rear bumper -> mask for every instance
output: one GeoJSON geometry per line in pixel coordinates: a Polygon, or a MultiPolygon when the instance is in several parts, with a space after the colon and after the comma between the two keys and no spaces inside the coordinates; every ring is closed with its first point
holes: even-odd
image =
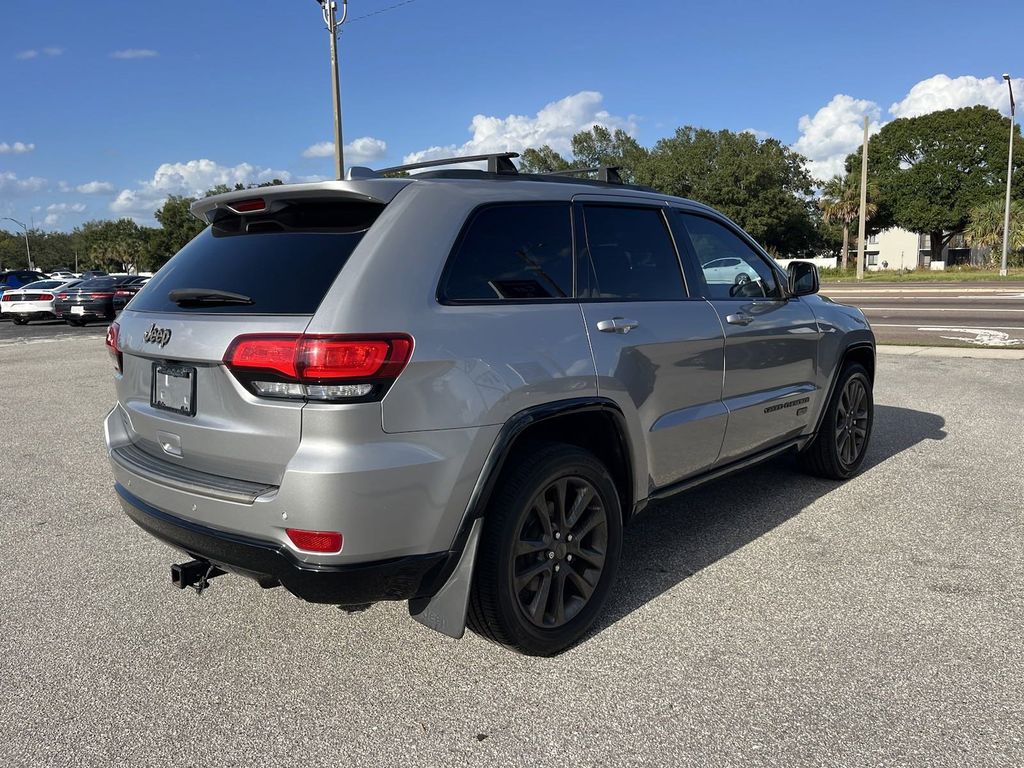
{"type": "Polygon", "coordinates": [[[282,585],[291,593],[309,602],[343,605],[355,605],[387,600],[403,600],[432,596],[442,585],[452,553],[442,552],[347,565],[324,565],[298,561],[289,550],[276,542],[251,538],[206,527],[159,510],[131,494],[119,482],[115,487],[124,512],[146,532],[195,558],[206,560],[228,571],[252,578],[265,587],[282,585]]]}

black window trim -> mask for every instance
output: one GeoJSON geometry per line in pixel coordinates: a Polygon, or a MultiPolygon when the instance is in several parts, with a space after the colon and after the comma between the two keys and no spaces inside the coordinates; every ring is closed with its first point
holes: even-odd
{"type": "Polygon", "coordinates": [[[520,207],[531,206],[564,207],[569,218],[572,255],[576,253],[577,241],[576,223],[571,201],[566,199],[554,200],[512,200],[483,203],[473,208],[467,216],[447,256],[435,290],[435,300],[442,306],[486,306],[533,305],[538,304],[547,305],[576,303],[577,287],[576,259],[572,258],[572,281],[570,295],[563,297],[507,299],[500,298],[486,299],[453,299],[443,295],[447,279],[453,267],[455,256],[459,251],[476,217],[488,209],[513,206],[520,207]]]}
{"type": "Polygon", "coordinates": [[[675,230],[667,214],[668,205],[667,201],[645,199],[632,201],[617,197],[609,197],[605,199],[596,196],[588,195],[583,199],[573,200],[574,217],[574,226],[581,236],[574,238],[575,264],[574,274],[580,275],[585,268],[588,275],[591,264],[584,208],[589,207],[607,207],[640,208],[655,210],[660,213],[675,254],[685,296],[674,299],[654,299],[611,297],[581,297],[578,285],[576,292],[578,303],[619,303],[632,302],[643,303],[703,300],[703,297],[690,290],[690,280],[682,256],[680,245],[675,230]]]}
{"type": "Polygon", "coordinates": [[[694,271],[704,299],[711,301],[751,301],[753,297],[712,297],[694,246],[681,214],[692,215],[709,220],[722,226],[736,236],[754,252],[768,267],[775,276],[779,287],[780,297],[761,297],[761,301],[771,301],[784,302],[796,299],[789,294],[788,285],[788,274],[782,271],[767,252],[737,225],[716,212],[676,205],[669,206],[677,215],[672,217],[675,222],[673,229],[678,229],[680,240],[685,243],[686,258],[694,271]]]}

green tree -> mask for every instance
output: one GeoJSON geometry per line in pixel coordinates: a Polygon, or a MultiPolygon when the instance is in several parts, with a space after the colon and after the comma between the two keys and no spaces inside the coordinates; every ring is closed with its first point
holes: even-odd
{"type": "Polygon", "coordinates": [[[648,151],[626,132],[620,129],[612,131],[601,125],[595,125],[591,129],[576,133],[571,141],[575,167],[594,167],[603,166],[618,167],[623,180],[628,183],[636,183],[643,173],[648,157],[648,151]]]}
{"type": "Polygon", "coordinates": [[[539,149],[529,148],[522,153],[520,160],[519,168],[522,173],[546,173],[567,170],[573,166],[557,152],[548,145],[543,145],[539,149]]]}
{"type": "Polygon", "coordinates": [[[668,194],[691,198],[717,208],[735,221],[773,253],[788,255],[809,251],[820,243],[813,220],[812,180],[807,170],[805,158],[772,138],[759,140],[749,132],[737,133],[726,130],[714,131],[688,126],[677,129],[674,136],[660,140],[650,152],[641,170],[640,181],[668,194]]]}
{"type": "Polygon", "coordinates": [[[148,245],[146,249],[146,268],[154,270],[161,266],[205,228],[205,223],[191,214],[190,207],[195,198],[171,195],[158,210],[154,212],[154,217],[161,226],[150,233],[146,233],[148,245]]]}
{"type": "MultiPolygon", "coordinates": [[[[929,235],[933,260],[941,260],[942,252],[952,238],[967,228],[971,209],[998,194],[1005,187],[1008,149],[1007,133],[1008,121],[995,110],[981,105],[967,108],[944,110],[916,117],[897,119],[885,125],[868,143],[869,174],[878,184],[880,195],[878,220],[885,225],[891,223],[912,231],[929,235]]],[[[1024,196],[1024,145],[1018,129],[1015,138],[1015,197],[1024,196]]],[[[847,159],[847,168],[860,167],[859,150],[847,159]]]]}
{"type": "MultiPolygon", "coordinates": [[[[818,205],[822,211],[825,222],[840,225],[842,229],[841,267],[844,271],[847,267],[849,248],[849,232],[851,224],[859,219],[860,211],[860,189],[859,178],[849,173],[842,177],[835,176],[824,184],[818,205]]],[[[877,185],[869,181],[866,212],[869,221],[876,213],[879,207],[875,201],[878,196],[877,185]]]]}
{"type": "MultiPolygon", "coordinates": [[[[969,220],[965,231],[968,241],[973,245],[992,248],[989,259],[991,267],[1001,261],[1005,215],[1005,199],[991,199],[972,208],[969,213],[969,220]]],[[[1011,200],[1009,248],[1015,261],[1019,261],[1019,251],[1024,250],[1024,200],[1011,200]]]]}
{"type": "Polygon", "coordinates": [[[92,221],[86,222],[76,230],[83,246],[84,254],[79,261],[80,267],[84,269],[94,268],[110,271],[129,271],[132,267],[137,268],[145,254],[147,243],[142,229],[131,219],[123,218],[118,220],[92,221]]]}

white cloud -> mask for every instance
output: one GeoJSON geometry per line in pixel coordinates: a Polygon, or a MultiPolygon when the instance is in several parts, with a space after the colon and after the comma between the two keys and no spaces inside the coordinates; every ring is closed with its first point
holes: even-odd
{"type": "MultiPolygon", "coordinates": [[[[387,144],[383,140],[367,136],[358,138],[344,145],[344,149],[346,165],[362,164],[383,158],[387,152],[387,144]]],[[[302,153],[303,157],[309,158],[332,157],[334,153],[334,141],[325,141],[316,143],[306,148],[302,153]]]]}
{"type": "Polygon", "coordinates": [[[762,130],[751,128],[747,128],[740,132],[743,133],[749,133],[755,137],[759,141],[763,141],[767,139],[772,138],[770,133],[762,130]]]}
{"type": "Polygon", "coordinates": [[[530,147],[539,147],[546,144],[564,155],[571,153],[571,138],[577,132],[601,125],[611,129],[621,128],[631,134],[636,132],[636,123],[633,117],[614,116],[602,108],[603,95],[595,91],[583,91],[546,105],[534,115],[510,115],[504,118],[479,114],[474,116],[468,128],[473,137],[461,145],[434,146],[408,154],[404,158],[405,164],[445,157],[507,151],[521,151],[530,147]]]}
{"type": "Polygon", "coordinates": [[[48,57],[54,57],[62,55],[64,51],[61,47],[49,46],[39,50],[35,49],[29,49],[18,52],[15,56],[16,59],[23,60],[29,60],[37,58],[42,54],[48,57]]]}
{"type": "Polygon", "coordinates": [[[334,141],[325,141],[316,143],[305,149],[302,153],[303,157],[310,158],[328,157],[333,155],[334,151],[334,141]]]}
{"type": "MultiPolygon", "coordinates": [[[[888,112],[895,118],[920,116],[935,111],[981,105],[992,107],[1007,115],[1009,114],[1009,102],[1008,91],[1005,81],[1001,78],[994,77],[980,78],[968,75],[952,78],[944,74],[938,74],[914,85],[905,98],[892,104],[888,112]]],[[[1024,91],[1024,79],[1016,79],[1012,82],[1018,94],[1024,91]]]]}
{"type": "Polygon", "coordinates": [[[146,58],[153,58],[159,56],[158,51],[150,49],[123,49],[115,51],[110,54],[111,58],[126,60],[146,58]]]}
{"type": "Polygon", "coordinates": [[[112,183],[103,181],[92,181],[79,185],[75,188],[79,193],[86,194],[98,194],[111,193],[116,189],[112,183]]]}
{"type": "Polygon", "coordinates": [[[29,194],[41,191],[47,188],[48,184],[47,180],[39,177],[30,177],[19,179],[15,173],[7,171],[0,171],[0,194],[29,194]]]}
{"type": "Polygon", "coordinates": [[[4,142],[0,142],[0,154],[21,154],[30,152],[35,149],[35,143],[25,143],[16,141],[10,144],[4,142]]]}
{"type": "Polygon", "coordinates": [[[74,212],[78,213],[86,211],[86,205],[82,203],[55,203],[47,206],[46,210],[50,213],[61,213],[74,212]]]}
{"type": "Polygon", "coordinates": [[[246,184],[263,182],[276,178],[289,182],[291,175],[287,171],[258,167],[248,163],[242,163],[235,166],[224,166],[205,158],[181,163],[164,163],[157,168],[152,178],[141,182],[138,188],[121,190],[109,206],[111,211],[147,220],[157,208],[161,206],[169,195],[196,196],[204,194],[208,189],[221,184],[232,186],[237,183],[246,184]]]}
{"type": "Polygon", "coordinates": [[[826,180],[837,174],[843,175],[845,157],[860,146],[863,140],[863,119],[866,114],[869,118],[869,133],[874,135],[880,128],[880,106],[872,101],[854,98],[844,94],[836,94],[828,104],[817,111],[813,117],[805,115],[800,118],[798,124],[800,135],[792,148],[810,160],[808,167],[813,177],[826,180]]]}

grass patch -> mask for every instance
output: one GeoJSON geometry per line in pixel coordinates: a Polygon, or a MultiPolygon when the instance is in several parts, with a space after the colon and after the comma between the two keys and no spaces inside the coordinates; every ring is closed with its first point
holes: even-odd
{"type": "MultiPolygon", "coordinates": [[[[1024,282],[1024,268],[1017,267],[1008,269],[1008,277],[1000,277],[998,269],[985,269],[974,267],[952,267],[941,271],[922,270],[904,271],[889,270],[872,272],[865,271],[863,282],[912,282],[916,283],[939,282],[988,281],[1009,282],[1024,282]]],[[[836,283],[857,282],[855,269],[824,269],[819,271],[822,283],[836,283]]]]}

